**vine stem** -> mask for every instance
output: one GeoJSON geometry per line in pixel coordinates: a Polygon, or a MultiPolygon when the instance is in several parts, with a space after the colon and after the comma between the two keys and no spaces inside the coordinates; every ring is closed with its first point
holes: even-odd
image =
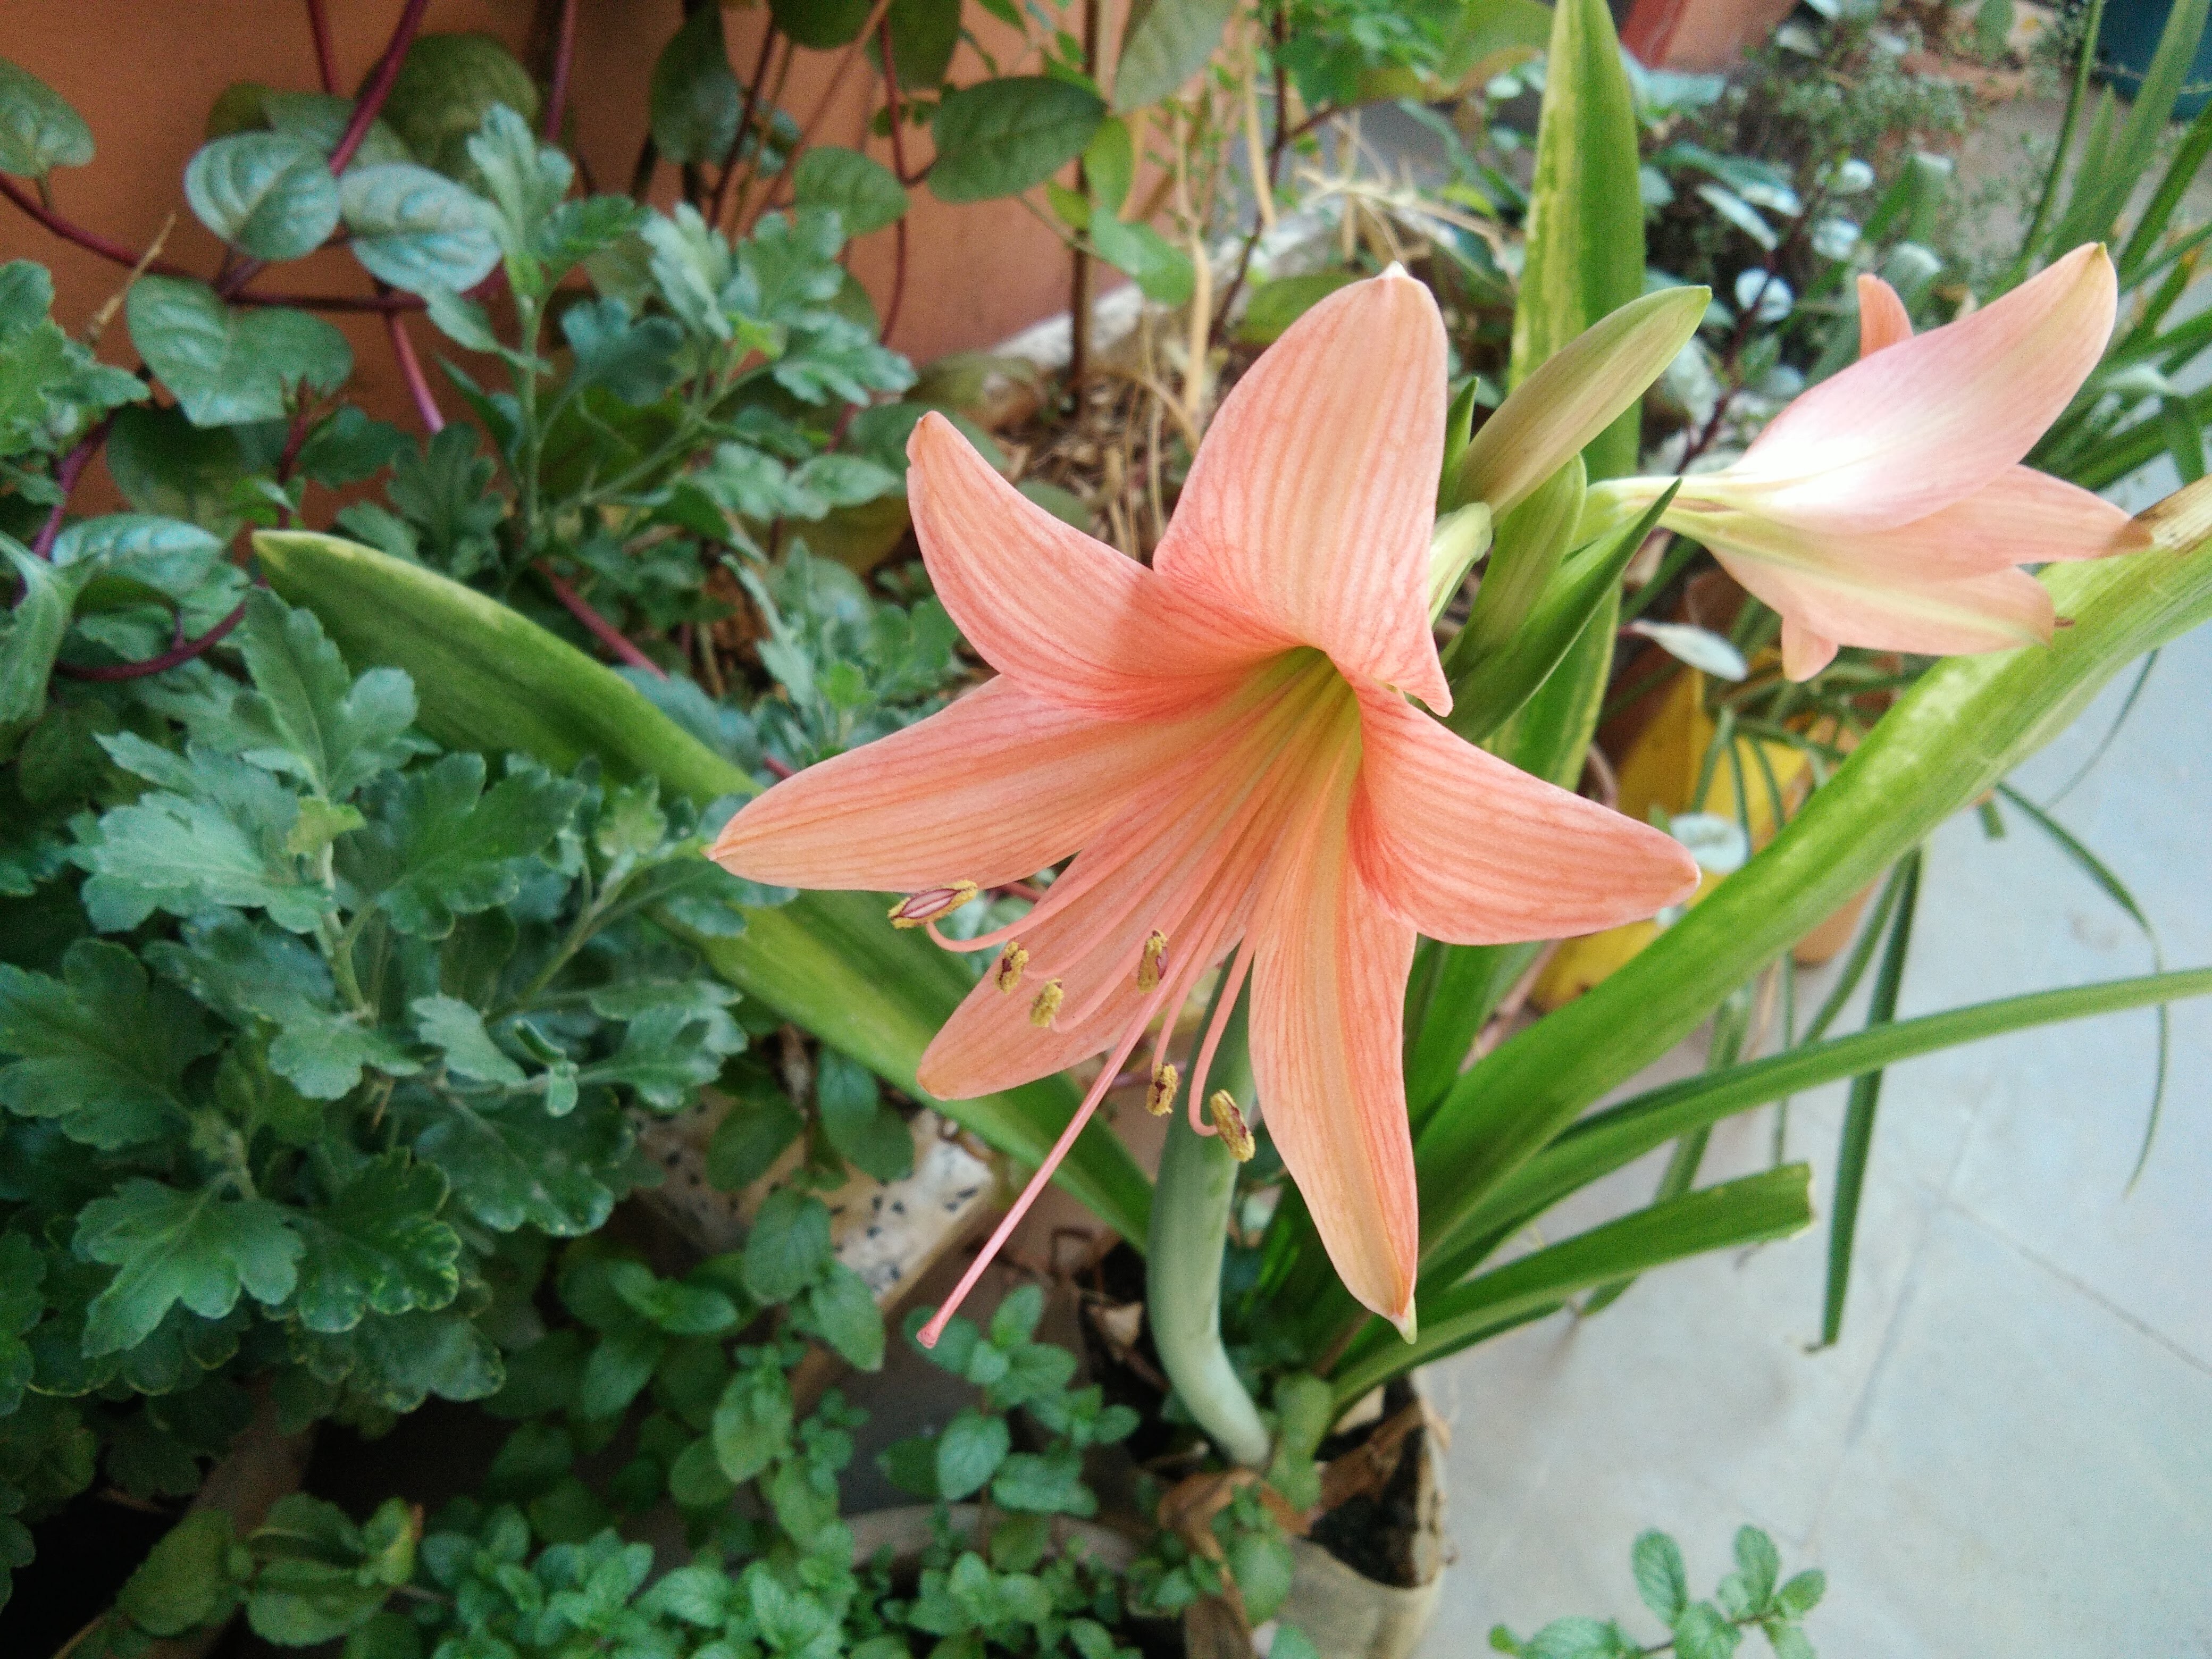
{"type": "Polygon", "coordinates": [[[668,678],[667,672],[651,659],[593,607],[563,578],[542,562],[538,570],[556,599],[617,657],[629,665],[647,671],[661,678],[668,678]]]}
{"type": "Polygon", "coordinates": [[[386,313],[384,319],[392,350],[425,431],[434,436],[444,428],[446,422],[401,317],[396,313],[386,313]]]}
{"type": "MultiPolygon", "coordinates": [[[[126,267],[137,267],[143,256],[122,244],[68,219],[49,208],[33,193],[27,191],[12,178],[0,173],[0,193],[31,218],[60,239],[126,267]]],[[[196,274],[184,266],[157,258],[145,267],[156,274],[198,280],[196,274]]]]}
{"type": "Polygon", "coordinates": [[[336,94],[337,84],[337,67],[333,45],[323,0],[306,0],[306,8],[313,43],[320,85],[325,93],[336,94]]]}
{"type": "Polygon", "coordinates": [[[383,53],[356,105],[355,111],[328,162],[333,174],[342,173],[364,141],[370,126],[390,93],[426,10],[428,0],[408,0],[383,53]]]}
{"type": "Polygon", "coordinates": [[[708,222],[719,227],[728,202],[729,186],[735,175],[744,143],[755,118],[778,33],[772,19],[764,21],[759,57],[748,83],[739,119],[728,148],[722,159],[710,198],[708,222]]]}
{"type": "MultiPolygon", "coordinates": [[[[894,173],[904,185],[912,183],[906,177],[902,131],[902,116],[887,15],[878,26],[878,35],[890,127],[889,135],[894,173]]],[[[892,283],[879,334],[887,343],[892,333],[902,303],[908,264],[908,234],[907,216],[902,213],[895,226],[895,247],[892,283]]]]}
{"type": "Polygon", "coordinates": [[[64,522],[69,498],[80,476],[101,447],[113,422],[112,414],[91,428],[64,459],[56,471],[54,481],[61,494],[32,543],[31,551],[41,559],[48,559],[64,522]]]}
{"type": "MultiPolygon", "coordinates": [[[[1248,1468],[1265,1467],[1273,1442],[1251,1397],[1228,1358],[1220,1334],[1220,1272],[1238,1166],[1219,1135],[1201,1135],[1191,1127],[1188,1113],[1170,1104],[1166,1141],[1153,1196],[1147,1252],[1146,1309],[1157,1351],[1176,1393],[1198,1424],[1231,1461],[1248,1468]]],[[[1249,1105],[1253,1091],[1246,1036],[1246,1007],[1241,1001],[1231,1016],[1212,1067],[1215,1082],[1249,1105]]]]}
{"type": "Polygon", "coordinates": [[[96,682],[120,682],[150,677],[178,666],[201,655],[226,636],[243,621],[247,605],[242,601],[235,609],[202,635],[179,643],[156,657],[142,661],[108,665],[79,665],[57,661],[53,672],[64,678],[96,682]]]}
{"type": "Polygon", "coordinates": [[[562,0],[550,80],[543,136],[547,142],[557,143],[565,108],[573,65],[578,0],[562,0]]]}

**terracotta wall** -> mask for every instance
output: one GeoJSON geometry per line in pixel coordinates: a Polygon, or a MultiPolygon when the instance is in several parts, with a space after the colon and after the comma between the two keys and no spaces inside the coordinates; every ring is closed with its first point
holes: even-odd
{"type": "Polygon", "coordinates": [[[1763,41],[1794,8],[1796,0],[1635,0],[1621,30],[1622,43],[1646,65],[1685,72],[1719,72],[1735,66],[1746,51],[1763,41]]]}
{"type": "MultiPolygon", "coordinates": [[[[63,214],[136,248],[147,245],[172,211],[179,216],[166,254],[194,268],[213,270],[217,246],[184,207],[181,169],[203,139],[204,114],[223,86],[243,78],[303,91],[319,85],[305,9],[297,0],[7,0],[0,9],[0,52],[53,85],[86,116],[100,150],[92,166],[53,174],[54,204],[63,214]]],[[[996,340],[1066,307],[1069,262],[1053,234],[1014,202],[949,207],[921,188],[914,192],[908,284],[892,343],[919,360],[996,340]]],[[[645,131],[646,89],[653,62],[680,19],[679,0],[581,0],[576,42],[573,133],[582,160],[601,190],[625,187],[645,131]]],[[[888,144],[864,132],[875,86],[867,60],[857,56],[832,90],[839,54],[799,53],[782,101],[804,123],[823,106],[822,141],[861,146],[888,161],[888,144]]],[[[73,328],[118,289],[124,273],[113,264],[60,242],[0,202],[0,258],[35,257],[55,270],[58,316],[73,328]]],[[[341,89],[350,91],[377,58],[400,8],[399,0],[329,0],[341,89]]],[[[424,27],[430,31],[480,30],[496,34],[528,63],[537,0],[432,0],[424,27]]],[[[374,319],[337,318],[355,343],[362,400],[395,420],[407,405],[374,319]]],[[[367,275],[343,252],[328,251],[270,274],[261,286],[365,294],[367,275]]],[[[852,266],[882,306],[890,293],[893,233],[885,229],[856,245],[852,266]]],[[[765,7],[726,13],[731,54],[742,79],[756,62],[765,7]]],[[[987,41],[1004,72],[1014,72],[1021,47],[1006,31],[987,41]]],[[[965,46],[953,78],[981,78],[986,71],[965,46]]],[[[103,340],[103,354],[120,359],[129,349],[119,325],[103,340]]],[[[928,155],[926,134],[913,134],[909,166],[928,155]]],[[[661,199],[673,196],[672,170],[662,167],[661,199]]],[[[419,346],[431,343],[428,325],[416,319],[419,346]]]]}

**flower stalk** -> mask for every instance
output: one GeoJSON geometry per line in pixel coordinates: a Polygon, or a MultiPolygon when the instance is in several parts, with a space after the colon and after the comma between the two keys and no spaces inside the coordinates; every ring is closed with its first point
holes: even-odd
{"type": "MultiPolygon", "coordinates": [[[[1239,1163],[1219,1134],[1202,1134],[1192,1127],[1190,1113],[1169,1112],[1167,1138],[1152,1206],[1147,1258],[1147,1313],[1161,1366],[1194,1419],[1231,1462],[1245,1468],[1264,1468],[1271,1454],[1272,1437],[1225,1351],[1219,1329],[1221,1267],[1239,1163]]],[[[1255,1092],[1246,1041],[1246,1007],[1241,998],[1231,1013],[1212,1067],[1212,1083],[1248,1108],[1255,1092]]]]}

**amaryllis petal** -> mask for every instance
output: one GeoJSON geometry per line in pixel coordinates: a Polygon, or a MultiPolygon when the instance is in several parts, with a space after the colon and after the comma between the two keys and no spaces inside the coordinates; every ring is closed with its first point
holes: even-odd
{"type": "Polygon", "coordinates": [[[1781,629],[1781,650],[1785,678],[1801,682],[1810,678],[1833,660],[1839,649],[1839,641],[1818,634],[1793,617],[1784,617],[1781,629]]]}
{"type": "Polygon", "coordinates": [[[909,891],[963,879],[990,886],[1025,877],[1074,852],[1117,809],[1121,793],[1194,740],[1191,727],[1175,724],[1111,722],[1033,697],[1010,678],[1002,677],[911,727],[806,769],[750,803],[726,824],[709,854],[735,873],[759,882],[811,888],[909,891]]]}
{"type": "Polygon", "coordinates": [[[1881,349],[1912,338],[1913,331],[1909,314],[1895,289],[1881,277],[1863,273],[1857,279],[1860,330],[1860,357],[1863,359],[1881,349]]]}
{"type": "Polygon", "coordinates": [[[1730,495],[1769,514],[1837,531],[1880,529],[1923,517],[1987,485],[2021,458],[2068,404],[2104,350],[2116,312],[2116,281],[2111,262],[2100,245],[2078,248],[2021,287],[1951,325],[1886,346],[1811,389],[1784,410],[1726,474],[1730,495]]]}
{"type": "Polygon", "coordinates": [[[1999,571],[2015,565],[2097,558],[2147,545],[2148,536],[2123,509],[2086,490],[2022,465],[2007,469],[1976,494],[1921,519],[1880,531],[1838,532],[1745,512],[1686,510],[1669,520],[1716,548],[1821,574],[1836,582],[1876,590],[1895,581],[1942,580],[1999,571]]]}
{"type": "Polygon", "coordinates": [[[1363,758],[1352,816],[1352,843],[1362,878],[1397,915],[1431,938],[1464,945],[1565,938],[1646,917],[1696,890],[1699,872],[1686,848],[1655,829],[1540,781],[1460,739],[1393,693],[1370,688],[1361,693],[1363,758]]]}
{"type": "Polygon", "coordinates": [[[1410,1334],[1419,1239],[1418,1201],[1401,1072],[1402,1006],[1416,933],[1365,892],[1352,859],[1345,817],[1352,788],[1348,750],[1345,763],[1317,791],[1313,811],[1271,867],[1254,924],[1255,941],[1250,1009],[1251,1055],[1265,1121],[1342,1280],[1356,1298],[1410,1334]]]}
{"type": "Polygon", "coordinates": [[[1400,272],[1341,288],[1302,316],[1230,392],[1203,441],[1153,566],[1173,584],[1289,638],[1322,647],[1341,668],[1391,684],[1443,711],[1450,701],[1427,619],[1427,566],[1445,416],[1445,339],[1441,318],[1428,289],[1400,272]]]}
{"type": "Polygon", "coordinates": [[[1052,516],[1008,484],[944,416],[932,411],[917,424],[909,441],[908,493],[915,529],[935,592],[966,637],[991,665],[1039,697],[1119,720],[1181,712],[1225,690],[1240,671],[1289,642],[1252,628],[1228,628],[1200,613],[1152,571],[1052,516]]]}
{"type": "Polygon", "coordinates": [[[2056,623],[2050,590],[2027,573],[2013,567],[1980,574],[1917,581],[1892,577],[1877,585],[1843,581],[1821,571],[1784,567],[1764,559],[1742,557],[1716,546],[1716,556],[1736,580],[1762,601],[1816,635],[1872,648],[1939,655],[1999,650],[2049,641],[2056,623]]]}

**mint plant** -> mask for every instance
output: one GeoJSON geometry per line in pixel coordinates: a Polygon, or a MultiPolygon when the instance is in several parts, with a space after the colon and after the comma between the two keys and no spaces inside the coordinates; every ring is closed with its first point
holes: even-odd
{"type": "Polygon", "coordinates": [[[1680,1547],[1669,1534],[1655,1529],[1639,1534],[1632,1551],[1633,1573],[1639,1598],[1671,1634],[1649,1645],[1632,1636],[1616,1621],[1582,1617],[1556,1619],[1524,1640],[1501,1625],[1492,1629],[1488,1643],[1494,1650],[1529,1659],[1627,1659],[1672,1651],[1682,1659],[1731,1659],[1750,1631],[1760,1632],[1776,1659],[1813,1659],[1814,1650],[1801,1624],[1826,1593],[1826,1575],[1814,1568],[1782,1579],[1778,1553],[1767,1533],[1748,1524],[1737,1530],[1733,1545],[1735,1569],[1722,1579],[1711,1599],[1692,1599],[1680,1547]]]}

